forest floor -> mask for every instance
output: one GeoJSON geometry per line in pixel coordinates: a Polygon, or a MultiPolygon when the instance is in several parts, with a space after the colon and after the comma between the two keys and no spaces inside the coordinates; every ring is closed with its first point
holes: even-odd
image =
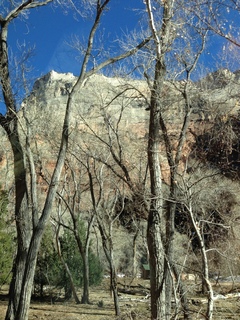
{"type": "MultiPolygon", "coordinates": [[[[108,283],[105,279],[101,286],[91,288],[90,293],[91,304],[87,305],[81,304],[79,305],[71,301],[64,302],[60,297],[54,301],[41,301],[33,300],[29,312],[29,320],[106,320],[115,319],[113,300],[110,295],[108,288],[108,283]]],[[[148,295],[149,287],[149,281],[139,279],[132,283],[132,287],[128,286],[129,282],[125,279],[120,279],[120,292],[119,297],[121,312],[121,316],[116,319],[122,320],[130,320],[134,319],[145,320],[149,320],[149,299],[148,295]]],[[[235,284],[234,291],[231,283],[222,283],[214,288],[215,293],[219,292],[222,296],[214,302],[214,314],[213,319],[232,320],[240,319],[240,293],[240,283],[235,284]]],[[[201,319],[205,319],[203,315],[206,309],[206,297],[196,293],[187,294],[190,301],[189,306],[193,320],[201,319]]],[[[0,320],[4,320],[7,307],[6,291],[1,290],[0,295],[0,320]]],[[[196,284],[189,283],[188,287],[193,288],[196,284]]]]}

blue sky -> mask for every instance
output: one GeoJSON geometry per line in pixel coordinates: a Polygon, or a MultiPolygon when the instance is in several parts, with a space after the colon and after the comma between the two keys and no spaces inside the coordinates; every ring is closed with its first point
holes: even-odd
{"type": "MultiPolygon", "coordinates": [[[[28,63],[33,67],[31,74],[33,80],[45,74],[51,70],[59,72],[71,72],[76,75],[79,74],[80,64],[77,58],[77,53],[67,44],[74,35],[87,38],[91,22],[89,19],[82,20],[81,17],[74,18],[73,12],[63,12],[62,8],[57,8],[50,5],[31,10],[28,19],[25,21],[18,19],[12,24],[9,30],[9,48],[15,53],[20,54],[20,48],[26,48],[35,47],[34,54],[28,63]]],[[[144,8],[143,0],[113,0],[109,12],[105,13],[102,25],[106,29],[104,38],[105,44],[110,43],[111,39],[115,39],[115,36],[123,32],[129,32],[133,29],[139,27],[138,22],[140,18],[139,11],[135,10],[133,15],[132,8],[144,8]]],[[[211,67],[216,64],[222,51],[224,44],[220,37],[213,37],[208,51],[201,57],[201,62],[211,67]]],[[[0,112],[4,113],[3,104],[0,103],[0,112]]]]}
{"type": "MultiPolygon", "coordinates": [[[[15,47],[17,42],[21,44],[25,42],[28,47],[35,45],[35,54],[32,60],[35,68],[34,73],[38,76],[44,74],[53,69],[60,72],[72,72],[77,75],[80,67],[76,57],[76,54],[67,43],[70,42],[73,35],[83,36],[87,37],[91,23],[90,19],[81,20],[81,17],[74,18],[73,12],[64,13],[61,8],[55,8],[51,6],[46,6],[31,10],[28,21],[24,22],[19,20],[12,26],[9,34],[10,46],[15,47]]],[[[114,38],[116,34],[119,34],[120,30],[126,31],[136,27],[138,18],[137,13],[134,17],[127,0],[114,1],[110,11],[105,13],[103,23],[104,27],[109,38],[114,38]]],[[[136,4],[139,8],[139,0],[131,0],[131,8],[136,4]]]]}
{"type": "MultiPolygon", "coordinates": [[[[78,58],[78,53],[71,48],[68,44],[75,35],[86,38],[88,37],[88,32],[92,24],[91,20],[86,18],[84,20],[80,17],[75,15],[71,10],[65,12],[60,8],[50,5],[30,10],[27,20],[15,19],[10,26],[8,38],[9,48],[15,55],[20,55],[22,50],[33,48],[33,54],[28,63],[32,70],[29,77],[33,80],[47,73],[51,70],[59,72],[71,72],[76,75],[79,74],[80,66],[78,58]]],[[[137,11],[133,16],[132,8],[136,5],[139,9],[139,0],[131,0],[131,9],[128,0],[113,0],[109,12],[105,13],[103,18],[102,25],[106,31],[105,41],[106,37],[110,44],[111,39],[115,39],[115,36],[121,32],[129,32],[137,26],[139,17],[137,11]]],[[[5,113],[5,106],[0,101],[0,112],[5,113]]],[[[140,8],[144,6],[140,0],[140,8]]]]}
{"type": "MultiPolygon", "coordinates": [[[[24,43],[27,48],[34,47],[34,55],[30,62],[33,67],[33,77],[38,77],[52,70],[60,72],[71,72],[77,75],[79,72],[80,65],[77,59],[77,54],[68,44],[73,36],[77,35],[81,37],[88,37],[88,31],[91,25],[91,21],[87,19],[83,21],[81,17],[75,18],[73,12],[69,11],[64,13],[62,9],[50,5],[31,10],[29,16],[28,20],[24,21],[17,19],[11,26],[9,34],[9,42],[14,51],[19,51],[15,44],[22,46],[24,43]]],[[[144,8],[143,1],[139,0],[130,0],[113,0],[111,3],[110,11],[105,13],[103,22],[102,23],[106,31],[105,37],[104,41],[108,40],[109,42],[122,32],[129,32],[133,29],[138,27],[138,20],[141,18],[137,9],[133,15],[132,8],[144,8]]],[[[216,59],[219,59],[219,55],[224,45],[221,37],[213,37],[212,42],[209,46],[209,52],[202,56],[202,61],[207,64],[215,64],[216,59]]]]}

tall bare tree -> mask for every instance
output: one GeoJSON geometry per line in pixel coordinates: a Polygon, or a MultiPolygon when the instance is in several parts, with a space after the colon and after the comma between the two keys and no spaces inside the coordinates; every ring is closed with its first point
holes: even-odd
{"type": "MultiPolygon", "coordinates": [[[[0,71],[2,93],[7,111],[5,115],[0,115],[0,122],[5,131],[12,148],[14,168],[15,190],[15,217],[17,232],[18,245],[16,258],[13,265],[13,274],[9,294],[9,303],[6,315],[6,320],[26,320],[28,317],[28,311],[30,303],[31,291],[35,269],[37,254],[44,229],[49,217],[57,189],[63,167],[68,144],[70,116],[73,104],[73,98],[76,92],[80,90],[86,79],[108,65],[132,55],[149,41],[149,39],[145,40],[141,43],[129,51],[101,62],[96,66],[89,70],[89,64],[93,47],[93,41],[102,15],[110,0],[89,2],[87,7],[94,10],[95,14],[92,27],[89,33],[88,41],[80,71],[79,77],[74,85],[68,95],[59,151],[56,160],[56,162],[47,193],[42,211],[38,213],[38,201],[35,164],[32,155],[29,137],[25,133],[25,142],[20,133],[18,109],[13,90],[10,69],[8,45],[8,35],[9,25],[16,19],[23,15],[27,10],[46,5],[52,1],[48,0],[44,1],[29,0],[12,2],[5,1],[2,5],[2,14],[0,17],[0,71]],[[30,176],[27,175],[29,170],[30,176]],[[30,188],[28,184],[30,181],[30,188]]],[[[79,10],[85,9],[84,2],[83,5],[79,10]]]]}
{"type": "Polygon", "coordinates": [[[61,226],[73,234],[83,263],[83,291],[81,303],[86,304],[90,304],[89,291],[89,284],[90,280],[89,275],[89,256],[90,238],[95,217],[91,212],[91,210],[86,211],[86,201],[82,201],[83,198],[88,198],[86,194],[89,192],[89,187],[86,187],[86,178],[84,175],[83,171],[87,171],[84,167],[83,163],[84,159],[84,155],[75,155],[73,159],[66,161],[65,170],[65,175],[64,184],[62,188],[62,192],[58,192],[59,201],[58,202],[58,206],[61,213],[56,220],[53,214],[52,219],[57,227],[58,234],[61,226]],[[80,234],[81,230],[80,224],[83,223],[86,227],[86,231],[84,235],[80,234]],[[87,214],[82,214],[87,211],[87,214]]]}
{"type": "MultiPolygon", "coordinates": [[[[2,5],[2,14],[0,17],[1,28],[0,45],[0,66],[1,84],[2,92],[7,112],[5,116],[1,115],[0,119],[1,125],[4,129],[8,137],[12,149],[14,161],[15,197],[15,216],[18,240],[18,247],[16,256],[13,267],[13,275],[10,290],[10,296],[6,319],[26,319],[30,301],[31,289],[31,284],[33,280],[34,270],[34,264],[26,263],[28,257],[30,245],[35,243],[31,240],[31,229],[37,227],[36,222],[37,217],[36,207],[33,207],[33,221],[31,218],[31,213],[28,206],[28,193],[26,159],[23,144],[20,137],[19,130],[18,115],[17,117],[18,106],[15,100],[10,72],[8,45],[8,28],[11,22],[19,16],[24,14],[25,11],[39,6],[47,5],[50,1],[31,1],[19,2],[9,4],[5,1],[2,5]]],[[[61,165],[60,162],[56,169],[53,179],[53,183],[57,180],[59,175],[61,165]]],[[[49,192],[50,198],[54,192],[55,187],[52,187],[49,192]]],[[[35,248],[31,248],[31,254],[36,255],[36,243],[35,248]]],[[[37,234],[42,227],[42,221],[38,229],[37,234]]],[[[65,142],[65,138],[63,135],[63,145],[65,142]]]]}
{"type": "MultiPolygon", "coordinates": [[[[145,0],[148,17],[149,25],[153,39],[153,48],[155,61],[153,65],[154,73],[153,80],[145,73],[151,89],[150,113],[148,147],[148,162],[150,174],[151,196],[151,201],[148,219],[148,231],[147,235],[151,276],[151,313],[152,319],[170,319],[172,315],[172,303],[173,281],[174,277],[179,278],[177,267],[174,261],[174,250],[175,220],[177,189],[177,179],[181,161],[183,149],[189,124],[192,107],[189,89],[192,74],[205,47],[206,37],[206,31],[196,26],[194,32],[198,46],[193,45],[189,36],[192,32],[190,23],[183,8],[179,7],[177,2],[171,0],[162,2],[145,0]],[[178,88],[182,102],[182,108],[175,116],[179,118],[177,126],[178,132],[173,133],[169,119],[166,115],[166,111],[175,112],[169,94],[170,87],[166,88],[166,80],[172,77],[176,79],[178,74],[184,80],[184,84],[178,88]],[[161,165],[159,154],[162,144],[164,148],[169,172],[169,193],[163,205],[163,193],[161,165]],[[178,66],[178,70],[171,70],[169,52],[175,53],[172,55],[178,57],[174,63],[178,66]],[[178,33],[182,34],[182,40],[178,41],[178,33]],[[177,27],[177,21],[182,28],[177,27]],[[187,38],[185,32],[190,32],[187,38]],[[165,222],[165,228],[162,227],[165,222]]],[[[179,287],[180,294],[182,301],[185,318],[189,317],[186,300],[179,287]]]]}

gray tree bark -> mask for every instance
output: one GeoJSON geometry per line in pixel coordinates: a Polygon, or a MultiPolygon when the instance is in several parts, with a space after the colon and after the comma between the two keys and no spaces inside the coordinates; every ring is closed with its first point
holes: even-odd
{"type": "Polygon", "coordinates": [[[164,2],[163,9],[162,27],[160,32],[156,28],[151,1],[147,0],[146,5],[149,17],[149,24],[153,36],[156,54],[155,55],[155,74],[153,84],[151,91],[150,112],[148,148],[148,163],[150,175],[151,191],[151,200],[148,221],[147,237],[149,254],[151,293],[151,319],[169,319],[172,293],[171,288],[171,280],[166,267],[164,238],[163,240],[162,235],[163,197],[161,170],[160,166],[159,155],[160,150],[159,135],[161,127],[162,99],[161,98],[162,90],[166,73],[165,55],[170,44],[171,46],[170,31],[171,21],[174,1],[170,0],[164,2]],[[161,33],[161,39],[159,36],[161,33]]]}

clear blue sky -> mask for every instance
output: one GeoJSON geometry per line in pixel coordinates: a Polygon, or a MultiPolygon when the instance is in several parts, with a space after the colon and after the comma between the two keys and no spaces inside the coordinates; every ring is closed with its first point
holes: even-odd
{"type": "MultiPolygon", "coordinates": [[[[29,18],[25,21],[18,19],[11,25],[9,32],[9,47],[15,53],[19,53],[21,48],[26,48],[35,47],[34,54],[29,63],[33,68],[31,75],[33,80],[52,70],[60,72],[71,72],[77,75],[79,72],[80,64],[76,57],[76,53],[71,49],[67,43],[71,41],[71,37],[74,35],[87,38],[89,29],[91,25],[91,21],[87,19],[84,21],[79,17],[75,19],[72,11],[65,13],[59,8],[54,8],[50,5],[38,8],[30,11],[29,18]]],[[[106,31],[104,39],[105,43],[110,43],[120,31],[129,32],[133,29],[138,27],[138,21],[140,17],[138,10],[133,14],[132,8],[144,8],[143,0],[113,0],[111,6],[110,11],[105,13],[103,22],[102,23],[106,31]]],[[[217,62],[219,54],[222,51],[223,45],[222,39],[215,37],[212,40],[212,45],[209,46],[209,54],[206,52],[202,57],[203,63],[214,68],[217,62]]],[[[0,103],[0,112],[4,113],[3,104],[0,103]]]]}
{"type": "MultiPolygon", "coordinates": [[[[20,21],[15,22],[10,31],[9,38],[11,46],[15,47],[17,42],[21,44],[25,42],[28,47],[35,45],[35,55],[32,60],[35,70],[37,76],[44,74],[53,69],[60,72],[72,72],[78,75],[80,66],[76,58],[76,52],[73,52],[67,43],[71,41],[72,36],[76,35],[87,38],[89,29],[91,25],[91,21],[87,19],[83,21],[80,17],[74,18],[73,12],[64,13],[61,8],[54,8],[50,5],[31,10],[29,18],[26,22],[20,21]]],[[[106,30],[106,38],[111,39],[121,30],[126,31],[136,27],[138,18],[139,18],[136,12],[135,19],[132,10],[135,2],[137,7],[139,7],[139,0],[131,0],[131,7],[130,9],[129,0],[114,0],[109,12],[104,13],[103,25],[106,30]]]]}

